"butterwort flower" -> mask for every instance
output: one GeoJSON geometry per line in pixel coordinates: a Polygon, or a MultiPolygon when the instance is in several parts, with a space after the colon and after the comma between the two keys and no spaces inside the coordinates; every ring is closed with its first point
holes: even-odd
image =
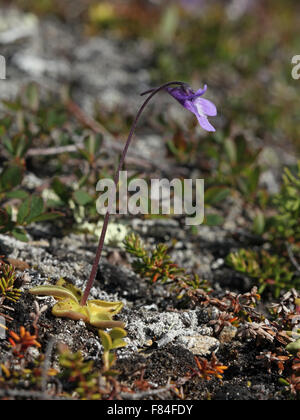
{"type": "Polygon", "coordinates": [[[207,92],[207,85],[203,86],[205,87],[195,92],[187,85],[180,85],[182,86],[171,87],[167,87],[166,91],[180,103],[184,107],[188,110],[195,114],[197,118],[199,123],[203,129],[210,132],[214,132],[216,131],[209,121],[207,117],[212,116],[217,116],[217,111],[216,106],[210,101],[201,97],[207,92]]]}

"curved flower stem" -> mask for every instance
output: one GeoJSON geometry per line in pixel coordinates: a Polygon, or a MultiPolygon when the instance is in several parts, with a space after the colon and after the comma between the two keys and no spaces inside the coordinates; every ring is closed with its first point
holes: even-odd
{"type": "MultiPolygon", "coordinates": [[[[120,172],[122,170],[129,147],[139,120],[144,110],[153,97],[159,92],[163,90],[172,85],[178,85],[183,86],[186,84],[182,82],[169,82],[155,89],[152,89],[142,94],[143,95],[149,94],[148,98],[145,101],[140,108],[134,121],[122,154],[120,160],[114,179],[115,184],[118,188],[120,172]]],[[[109,208],[105,216],[97,250],[95,258],[89,279],[81,301],[81,305],[85,306],[89,297],[90,291],[93,286],[97,272],[100,259],[102,254],[104,243],[109,221],[110,215],[109,208]]]]}

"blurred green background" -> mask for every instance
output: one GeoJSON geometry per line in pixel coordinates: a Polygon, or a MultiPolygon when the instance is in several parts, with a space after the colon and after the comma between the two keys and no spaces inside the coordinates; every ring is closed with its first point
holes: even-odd
{"type": "Polygon", "coordinates": [[[87,36],[99,35],[116,39],[145,39],[152,44],[153,52],[153,60],[151,64],[151,74],[154,82],[158,83],[174,79],[185,80],[196,86],[205,82],[214,89],[214,95],[223,118],[222,123],[224,127],[240,126],[244,130],[251,130],[251,134],[267,144],[283,144],[286,150],[293,146],[300,147],[299,82],[291,77],[292,57],[300,53],[300,2],[293,0],[230,0],[175,0],[169,1],[123,0],[105,1],[83,0],[25,0],[5,1],[1,0],[1,4],[12,4],[42,16],[54,15],[80,30],[87,36]]]}

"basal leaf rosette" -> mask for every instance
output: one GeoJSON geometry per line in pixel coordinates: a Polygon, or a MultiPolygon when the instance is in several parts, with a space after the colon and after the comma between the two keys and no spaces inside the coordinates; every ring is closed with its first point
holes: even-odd
{"type": "Polygon", "coordinates": [[[30,290],[31,295],[46,296],[53,296],[57,301],[52,310],[52,314],[57,317],[68,318],[74,320],[81,320],[99,329],[112,328],[123,328],[125,323],[113,320],[113,316],[119,313],[123,306],[123,302],[110,302],[99,300],[89,300],[85,306],[81,306],[80,303],[82,296],[82,291],[61,278],[55,286],[49,285],[39,286],[30,290]]]}

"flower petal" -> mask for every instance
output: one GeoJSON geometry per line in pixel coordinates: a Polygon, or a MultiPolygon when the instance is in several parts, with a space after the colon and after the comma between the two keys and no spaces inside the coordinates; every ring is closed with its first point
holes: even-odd
{"type": "Polygon", "coordinates": [[[207,84],[206,86],[205,84],[203,89],[199,89],[195,94],[195,96],[202,96],[205,92],[206,94],[207,88],[207,84]]]}
{"type": "Polygon", "coordinates": [[[216,116],[217,114],[217,109],[215,105],[210,101],[206,99],[202,98],[198,98],[194,101],[194,105],[196,106],[198,113],[199,111],[200,116],[206,115],[211,116],[216,116]]]}
{"type": "Polygon", "coordinates": [[[197,118],[199,123],[203,129],[210,132],[214,132],[216,131],[215,129],[210,123],[207,118],[208,117],[197,115],[197,118]]]}
{"type": "Polygon", "coordinates": [[[194,103],[190,101],[185,101],[184,106],[187,109],[196,115],[197,118],[199,123],[203,129],[210,132],[214,132],[216,131],[215,129],[210,123],[205,115],[200,115],[196,107],[195,103],[194,103]]]}
{"type": "Polygon", "coordinates": [[[211,125],[206,116],[217,116],[217,111],[216,106],[210,101],[206,99],[200,98],[207,90],[207,85],[205,85],[204,88],[199,90],[195,93],[187,86],[183,86],[171,88],[166,89],[169,94],[173,97],[185,108],[191,112],[196,115],[199,123],[204,130],[211,132],[216,132],[215,128],[211,125]]]}
{"type": "Polygon", "coordinates": [[[188,110],[193,113],[198,117],[198,111],[196,107],[192,101],[186,100],[185,102],[184,100],[183,106],[188,110]]]}
{"type": "Polygon", "coordinates": [[[205,84],[203,89],[199,89],[195,94],[192,90],[193,89],[190,89],[190,93],[186,98],[186,100],[194,100],[205,94],[207,90],[207,84],[206,86],[205,84]]]}
{"type": "Polygon", "coordinates": [[[189,96],[194,93],[191,91],[187,91],[187,89],[182,86],[178,86],[180,87],[168,88],[166,89],[168,93],[172,96],[183,105],[184,105],[184,101],[186,101],[189,96]]]}

